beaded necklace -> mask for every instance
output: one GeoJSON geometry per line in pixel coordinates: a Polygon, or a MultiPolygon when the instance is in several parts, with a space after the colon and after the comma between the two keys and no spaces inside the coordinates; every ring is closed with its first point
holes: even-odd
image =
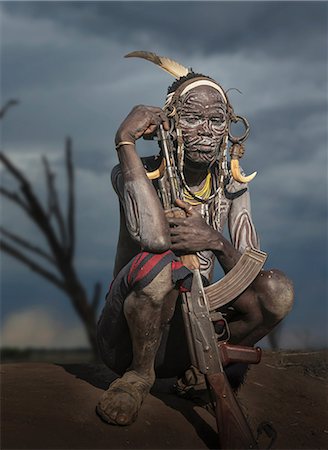
{"type": "Polygon", "coordinates": [[[199,204],[209,199],[211,192],[211,183],[212,179],[211,172],[209,171],[206,177],[206,179],[204,185],[200,190],[193,193],[195,195],[192,195],[184,186],[183,191],[183,197],[186,202],[194,206],[199,204]],[[201,200],[197,200],[197,198],[201,198],[201,200]]]}

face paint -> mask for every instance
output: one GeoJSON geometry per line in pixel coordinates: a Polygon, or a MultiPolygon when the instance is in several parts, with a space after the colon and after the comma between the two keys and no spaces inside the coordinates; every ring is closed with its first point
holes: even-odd
{"type": "Polygon", "coordinates": [[[202,167],[206,166],[208,167],[212,165],[216,159],[219,151],[220,145],[227,129],[227,111],[226,106],[222,97],[218,91],[209,86],[199,86],[189,91],[181,98],[178,110],[179,118],[179,125],[181,129],[184,143],[185,156],[186,162],[197,163],[202,167]]]}

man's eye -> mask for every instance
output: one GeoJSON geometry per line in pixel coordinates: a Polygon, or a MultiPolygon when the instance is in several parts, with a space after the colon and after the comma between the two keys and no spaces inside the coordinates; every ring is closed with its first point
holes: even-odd
{"type": "Polygon", "coordinates": [[[187,123],[194,124],[198,122],[199,120],[200,119],[196,116],[187,116],[185,117],[184,118],[184,119],[187,123]]]}
{"type": "Polygon", "coordinates": [[[225,122],[225,120],[223,116],[219,116],[221,117],[214,117],[211,119],[212,123],[216,124],[214,125],[219,125],[225,122]]]}

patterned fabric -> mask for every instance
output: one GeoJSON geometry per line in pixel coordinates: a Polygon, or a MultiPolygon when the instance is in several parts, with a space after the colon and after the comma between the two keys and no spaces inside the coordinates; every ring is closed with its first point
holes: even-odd
{"type": "MultiPolygon", "coordinates": [[[[172,282],[180,292],[186,292],[191,290],[192,278],[192,273],[187,267],[183,265],[172,251],[169,250],[160,254],[144,252],[137,254],[121,271],[111,284],[107,296],[113,287],[114,283],[119,285],[120,296],[125,297],[133,290],[137,291],[141,290],[149,284],[163,269],[167,264],[171,264],[172,274],[172,282]]],[[[206,287],[210,282],[203,276],[203,282],[206,287]]],[[[114,289],[118,289],[116,285],[114,289]]]]}
{"type": "Polygon", "coordinates": [[[140,290],[147,286],[161,271],[167,264],[171,263],[172,275],[172,282],[182,292],[191,290],[192,272],[181,263],[172,251],[169,250],[160,254],[155,254],[146,252],[142,252],[135,256],[132,261],[127,276],[127,282],[130,289],[140,290]]]}

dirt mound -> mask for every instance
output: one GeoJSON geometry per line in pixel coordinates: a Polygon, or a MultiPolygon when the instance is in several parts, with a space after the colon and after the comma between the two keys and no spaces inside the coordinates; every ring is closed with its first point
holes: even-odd
{"type": "MultiPolygon", "coordinates": [[[[217,448],[215,418],[204,408],[170,394],[170,387],[174,380],[159,380],[146,400],[136,423],[128,427],[118,427],[107,425],[99,419],[95,412],[95,406],[102,392],[116,376],[103,365],[87,364],[11,363],[1,365],[2,449],[184,449],[196,449],[217,448]]],[[[247,381],[238,395],[247,412],[253,431],[261,421],[270,421],[278,433],[273,449],[328,449],[327,380],[327,352],[295,353],[265,353],[260,365],[252,367],[248,374],[247,381]]]]}

